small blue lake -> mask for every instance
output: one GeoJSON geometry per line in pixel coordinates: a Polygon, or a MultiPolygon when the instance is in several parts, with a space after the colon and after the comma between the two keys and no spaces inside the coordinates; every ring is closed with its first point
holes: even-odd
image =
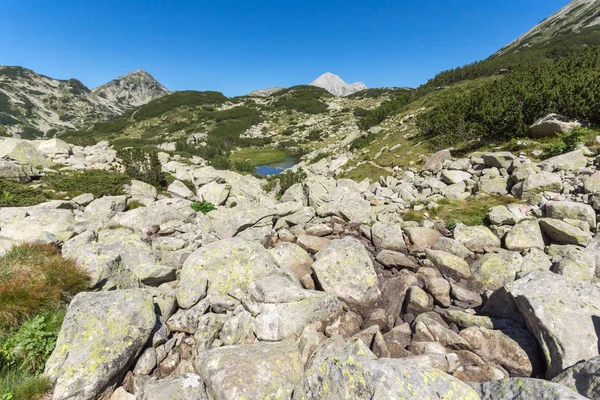
{"type": "Polygon", "coordinates": [[[283,172],[283,171],[292,167],[299,162],[299,158],[296,156],[288,156],[284,161],[277,163],[262,165],[258,166],[254,171],[257,175],[264,176],[269,176],[279,174],[283,172]]]}

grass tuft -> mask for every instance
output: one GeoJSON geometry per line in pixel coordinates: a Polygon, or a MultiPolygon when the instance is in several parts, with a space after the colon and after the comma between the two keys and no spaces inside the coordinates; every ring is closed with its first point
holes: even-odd
{"type": "Polygon", "coordinates": [[[54,246],[41,244],[23,244],[14,247],[5,254],[0,260],[0,326],[16,326],[29,316],[58,306],[78,292],[87,288],[90,278],[71,260],[62,258],[54,246]]]}

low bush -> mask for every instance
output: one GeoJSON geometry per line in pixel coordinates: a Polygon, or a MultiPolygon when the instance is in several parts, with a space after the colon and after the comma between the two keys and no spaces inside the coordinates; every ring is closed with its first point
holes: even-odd
{"type": "Polygon", "coordinates": [[[95,197],[120,195],[124,194],[123,185],[130,183],[131,178],[123,174],[114,172],[99,170],[85,170],[80,172],[49,174],[42,179],[45,188],[60,192],[65,192],[71,198],[84,193],[92,193],[95,197]]]}
{"type": "Polygon", "coordinates": [[[191,208],[196,212],[201,212],[205,214],[209,213],[211,211],[216,210],[216,207],[211,203],[207,201],[203,201],[201,202],[194,202],[191,204],[191,208]]]}
{"type": "Polygon", "coordinates": [[[582,143],[587,133],[585,129],[579,128],[574,128],[569,132],[563,135],[561,135],[549,142],[543,154],[547,157],[551,157],[573,151],[577,148],[578,145],[582,143]]]}
{"type": "Polygon", "coordinates": [[[29,185],[15,181],[9,180],[4,180],[0,179],[0,207],[23,207],[36,205],[45,201],[46,197],[41,189],[33,187],[29,185]]]}
{"type": "Polygon", "coordinates": [[[364,148],[374,141],[376,137],[374,136],[376,135],[365,135],[367,136],[362,136],[356,139],[351,143],[350,148],[352,150],[359,150],[364,148]]]}

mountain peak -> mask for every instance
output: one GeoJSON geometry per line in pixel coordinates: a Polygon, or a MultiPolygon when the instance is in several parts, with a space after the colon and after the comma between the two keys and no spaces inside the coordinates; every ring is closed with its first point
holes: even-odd
{"type": "Polygon", "coordinates": [[[169,90],[161,84],[149,73],[143,69],[139,69],[128,73],[92,90],[93,93],[112,102],[116,103],[125,108],[130,108],[144,105],[150,101],[168,94],[169,90]]]}
{"type": "Polygon", "coordinates": [[[367,87],[364,83],[360,82],[356,82],[352,84],[348,84],[340,77],[330,72],[326,72],[310,83],[311,86],[315,86],[320,87],[328,91],[335,96],[344,97],[362,90],[367,89],[367,87]]]}

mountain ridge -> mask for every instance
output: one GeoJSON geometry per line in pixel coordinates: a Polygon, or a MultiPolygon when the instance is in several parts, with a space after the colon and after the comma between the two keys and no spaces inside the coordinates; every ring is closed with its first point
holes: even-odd
{"type": "Polygon", "coordinates": [[[92,90],[75,78],[62,80],[43,75],[24,67],[2,65],[0,69],[0,133],[31,138],[53,136],[63,132],[82,128],[97,122],[110,120],[122,115],[127,111],[170,92],[145,71],[137,70],[111,81],[106,84],[92,90]]]}
{"type": "Polygon", "coordinates": [[[571,33],[578,33],[583,29],[600,25],[600,2],[596,0],[573,0],[565,6],[530,29],[522,35],[495,53],[494,56],[503,55],[513,51],[538,45],[571,33]]]}

